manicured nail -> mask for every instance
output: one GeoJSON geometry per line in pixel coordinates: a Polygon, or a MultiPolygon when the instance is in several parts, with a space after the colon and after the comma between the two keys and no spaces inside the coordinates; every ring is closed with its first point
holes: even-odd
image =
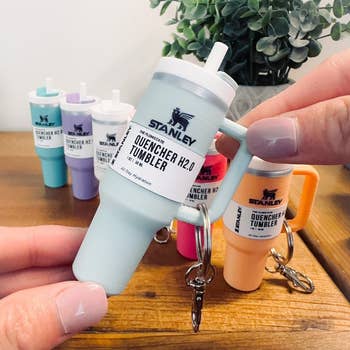
{"type": "Polygon", "coordinates": [[[269,118],[260,120],[254,123],[248,128],[247,137],[247,143],[249,151],[254,155],[266,159],[290,157],[297,153],[297,122],[295,118],[281,117],[276,117],[274,118],[269,118]]]}
{"type": "Polygon", "coordinates": [[[61,323],[65,334],[76,333],[99,322],[102,317],[107,313],[107,301],[104,289],[99,285],[92,283],[81,283],[63,290],[57,297],[56,300],[56,304],[61,323]]]}

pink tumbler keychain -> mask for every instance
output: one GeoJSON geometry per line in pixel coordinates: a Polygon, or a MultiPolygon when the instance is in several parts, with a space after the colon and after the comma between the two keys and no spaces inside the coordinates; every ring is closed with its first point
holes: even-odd
{"type": "MultiPolygon", "coordinates": [[[[227,167],[227,158],[225,157],[216,150],[215,144],[216,140],[221,134],[217,133],[207,154],[203,165],[200,172],[190,190],[184,203],[186,206],[196,207],[199,203],[204,203],[209,207],[226,173],[227,167]]],[[[177,251],[183,256],[191,260],[197,260],[196,244],[195,237],[195,226],[178,220],[177,225],[177,251]]]]}

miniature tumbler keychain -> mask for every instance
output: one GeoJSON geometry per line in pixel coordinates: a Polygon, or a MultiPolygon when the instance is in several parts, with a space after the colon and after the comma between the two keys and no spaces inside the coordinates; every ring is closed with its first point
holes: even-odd
{"type": "Polygon", "coordinates": [[[73,272],[78,280],[96,282],[104,287],[108,295],[114,295],[122,292],[152,240],[153,234],[176,218],[195,225],[202,225],[202,216],[197,209],[182,205],[203,164],[205,156],[218,129],[240,141],[240,147],[209,210],[209,215],[212,222],[216,221],[222,214],[239,183],[251,159],[245,142],[246,128],[226,119],[225,116],[234,97],[237,84],[227,74],[218,71],[228,47],[221,43],[216,43],[204,67],[174,58],[161,58],[151,82],[139,104],[135,115],[127,130],[109,167],[100,183],[100,205],[84,239],[73,264],[73,272]]]}
{"type": "Polygon", "coordinates": [[[304,175],[305,179],[301,197],[296,217],[287,222],[292,231],[295,232],[303,228],[309,216],[313,203],[319,179],[318,173],[312,166],[302,165],[294,165],[269,163],[254,156],[248,169],[223,216],[223,231],[227,243],[224,266],[224,278],[229,285],[241,291],[252,291],[258,288],[262,281],[267,258],[271,249],[274,245],[284,223],[287,206],[290,183],[292,175],[304,175]]]}
{"type": "Polygon", "coordinates": [[[120,100],[120,91],[116,89],[112,91],[112,100],[103,100],[98,104],[91,107],[94,145],[94,170],[96,178],[100,180],[106,171],[108,164],[114,155],[123,135],[127,128],[129,123],[135,112],[135,108],[131,104],[122,103],[120,100]]]}
{"type": "Polygon", "coordinates": [[[73,196],[78,199],[83,200],[91,199],[97,195],[98,189],[98,182],[94,174],[93,151],[92,119],[90,109],[100,100],[96,97],[87,95],[87,88],[85,83],[80,83],[80,92],[68,94],[61,100],[62,117],[64,136],[64,148],[66,163],[71,172],[73,196]]]}
{"type": "Polygon", "coordinates": [[[32,121],[35,149],[37,154],[40,157],[44,183],[48,187],[56,188],[64,186],[67,182],[67,169],[64,159],[63,136],[61,114],[60,101],[63,96],[63,91],[52,88],[52,79],[47,77],[45,86],[37,89],[29,93],[29,98],[32,121]]]}
{"type": "MultiPolygon", "coordinates": [[[[205,161],[200,171],[185,200],[184,204],[192,207],[196,207],[201,203],[205,203],[208,208],[210,206],[219,188],[226,173],[227,167],[227,158],[221,154],[216,150],[215,143],[220,134],[218,133],[212,143],[206,156],[205,161]]],[[[189,259],[194,260],[198,259],[196,246],[195,229],[195,225],[180,221],[177,221],[177,238],[176,243],[178,252],[183,256],[189,259]]]]}

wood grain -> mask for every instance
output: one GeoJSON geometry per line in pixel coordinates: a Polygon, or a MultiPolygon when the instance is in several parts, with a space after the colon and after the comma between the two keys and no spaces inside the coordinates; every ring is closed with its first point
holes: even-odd
{"type": "MultiPolygon", "coordinates": [[[[61,345],[58,349],[277,349],[350,349],[350,305],[331,279],[300,238],[296,236],[296,250],[292,266],[310,275],[316,286],[316,291],[310,295],[299,293],[290,288],[285,279],[278,275],[265,274],[265,278],[259,290],[249,293],[236,292],[226,284],[222,276],[223,260],[225,245],[220,225],[215,225],[213,244],[213,261],[217,268],[217,276],[207,290],[200,334],[192,334],[190,317],[191,291],[184,283],[184,273],[191,263],[177,254],[175,237],[166,246],[152,243],[127,288],[120,296],[109,298],[109,312],[99,324],[61,345]]],[[[42,183],[39,162],[33,152],[31,134],[0,133],[0,192],[0,221],[2,225],[33,225],[51,223],[79,226],[86,226],[92,218],[98,204],[98,199],[86,202],[74,200],[71,196],[70,186],[57,190],[46,189],[42,183]]],[[[285,237],[281,234],[278,249],[283,250],[285,237]]]]}
{"type": "MultiPolygon", "coordinates": [[[[320,182],[316,199],[312,212],[312,216],[304,230],[299,233],[302,238],[326,270],[346,296],[350,301],[350,171],[341,166],[317,166],[316,168],[320,175],[320,182]]],[[[289,206],[291,213],[295,214],[302,187],[303,178],[295,175],[292,182],[292,187],[289,206]]]]}

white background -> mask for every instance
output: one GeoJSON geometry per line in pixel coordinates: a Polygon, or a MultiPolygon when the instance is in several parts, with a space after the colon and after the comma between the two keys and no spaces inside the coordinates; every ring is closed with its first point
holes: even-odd
{"type": "MultiPolygon", "coordinates": [[[[108,99],[111,88],[122,88],[122,99],[135,105],[151,77],[152,72],[159,58],[163,44],[162,40],[168,40],[174,28],[165,26],[165,22],[169,19],[170,15],[159,17],[159,9],[154,10],[150,9],[148,0],[65,0],[58,1],[40,0],[0,0],[0,105],[1,109],[0,120],[0,130],[29,130],[31,125],[27,97],[29,91],[42,84],[46,76],[52,76],[55,80],[55,85],[69,92],[77,90],[80,81],[86,81],[90,87],[89,92],[108,99]]],[[[321,55],[305,64],[302,69],[292,72],[291,78],[296,79],[312,69],[311,68],[333,53],[350,46],[350,37],[338,43],[326,39],[322,42],[325,48],[321,55]]]]}

